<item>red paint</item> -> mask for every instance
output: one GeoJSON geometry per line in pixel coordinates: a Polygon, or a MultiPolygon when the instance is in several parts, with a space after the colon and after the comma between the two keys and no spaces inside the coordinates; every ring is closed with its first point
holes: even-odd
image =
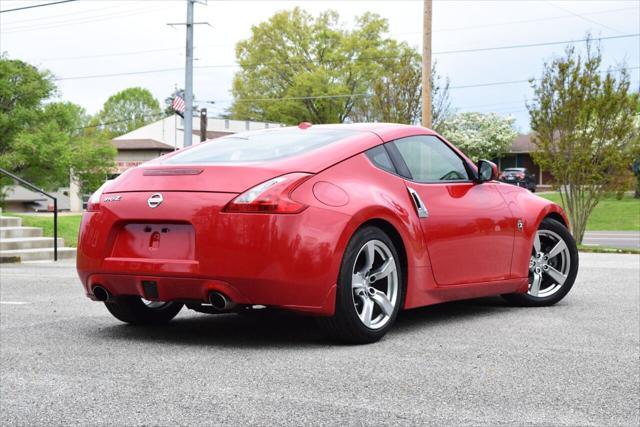
{"type": "Polygon", "coordinates": [[[92,286],[99,283],[115,295],[143,295],[141,280],[156,280],[160,300],[205,301],[209,292],[216,289],[241,304],[261,304],[327,315],[334,312],[337,276],[344,251],[353,233],[367,221],[376,221],[396,230],[405,249],[407,281],[406,308],[465,298],[526,291],[528,264],[534,232],[544,217],[554,213],[567,220],[560,207],[521,188],[494,182],[479,184],[470,182],[425,184],[411,182],[375,167],[363,152],[372,147],[402,137],[435,133],[420,127],[384,124],[316,126],[312,128],[344,126],[360,131],[355,136],[303,154],[269,162],[247,164],[170,166],[161,163],[173,153],[128,171],[106,187],[91,211],[84,214],[80,231],[77,261],[78,272],[88,297],[92,297],[92,286]],[[224,210],[234,199],[259,184],[287,174],[311,175],[293,185],[274,188],[271,200],[285,200],[303,208],[294,214],[224,210]],[[407,185],[418,192],[429,212],[428,218],[419,218],[407,190],[407,185]],[[164,201],[153,209],[146,202],[154,193],[161,193],[164,201]],[[524,231],[517,231],[517,219],[523,219],[524,231]],[[185,169],[203,171],[197,175],[185,174],[185,169]]]}

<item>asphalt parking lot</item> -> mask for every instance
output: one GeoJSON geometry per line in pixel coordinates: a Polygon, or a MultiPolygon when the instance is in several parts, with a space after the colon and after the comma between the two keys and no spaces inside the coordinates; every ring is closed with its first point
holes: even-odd
{"type": "Polygon", "coordinates": [[[326,341],[310,319],[287,315],[245,316],[232,315],[214,316],[184,311],[165,328],[133,327],[117,323],[100,303],[89,302],[83,295],[72,264],[0,265],[0,425],[150,425],[285,424],[294,425],[380,424],[638,425],[640,420],[639,309],[640,255],[581,254],[581,270],[571,295],[555,307],[538,309],[511,308],[496,298],[446,304],[405,312],[393,331],[380,343],[364,346],[342,346],[326,341]]]}

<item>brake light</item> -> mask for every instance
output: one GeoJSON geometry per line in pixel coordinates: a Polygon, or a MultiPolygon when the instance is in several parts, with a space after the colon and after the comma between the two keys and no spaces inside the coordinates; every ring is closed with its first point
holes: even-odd
{"type": "Polygon", "coordinates": [[[86,210],[89,212],[95,212],[100,210],[100,205],[101,197],[105,188],[110,181],[108,180],[99,187],[91,196],[88,201],[86,210]]]}
{"type": "Polygon", "coordinates": [[[313,175],[305,173],[292,173],[269,180],[250,189],[238,196],[226,205],[223,211],[228,212],[255,213],[299,213],[308,206],[295,201],[290,198],[292,191],[313,175]]]}
{"type": "Polygon", "coordinates": [[[519,173],[516,175],[518,179],[523,179],[525,178],[525,174],[523,173],[519,173]]]}

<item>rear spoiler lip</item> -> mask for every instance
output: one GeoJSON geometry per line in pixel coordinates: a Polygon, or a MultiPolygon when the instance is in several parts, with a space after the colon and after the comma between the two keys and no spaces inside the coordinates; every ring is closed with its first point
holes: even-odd
{"type": "Polygon", "coordinates": [[[186,168],[178,168],[146,169],[146,167],[143,173],[143,176],[164,176],[187,175],[198,175],[202,173],[204,169],[186,168]]]}

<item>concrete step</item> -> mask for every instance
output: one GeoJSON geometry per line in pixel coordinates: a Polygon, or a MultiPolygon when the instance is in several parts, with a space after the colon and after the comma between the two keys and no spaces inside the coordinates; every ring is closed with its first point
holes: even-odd
{"type": "MultiPolygon", "coordinates": [[[[0,258],[5,258],[18,257],[22,262],[29,261],[36,261],[53,260],[53,248],[36,248],[32,249],[26,249],[4,250],[0,250],[0,258]]],[[[76,255],[76,248],[58,248],[58,259],[73,259],[76,255]]]]}
{"type": "MultiPolygon", "coordinates": [[[[39,248],[53,248],[54,239],[51,237],[18,237],[16,238],[3,238],[0,242],[0,250],[28,249],[39,248]]],[[[62,238],[58,238],[58,248],[64,247],[64,241],[62,238]]]]}
{"type": "Polygon", "coordinates": [[[43,234],[42,228],[36,227],[0,227],[0,238],[5,239],[5,238],[28,237],[41,237],[43,234]]]}
{"type": "Polygon", "coordinates": [[[9,217],[4,216],[0,217],[0,227],[18,227],[22,226],[22,218],[16,217],[9,217]]]}

